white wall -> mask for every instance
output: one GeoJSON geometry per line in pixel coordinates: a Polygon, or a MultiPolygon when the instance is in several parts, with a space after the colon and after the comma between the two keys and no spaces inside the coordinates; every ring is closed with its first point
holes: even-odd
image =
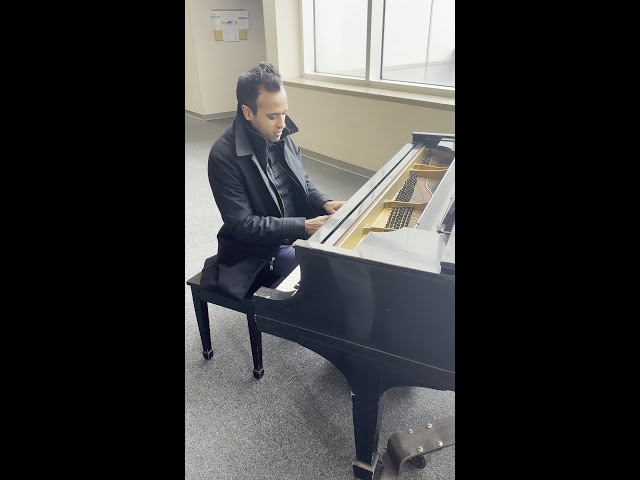
{"type": "Polygon", "coordinates": [[[235,93],[236,83],[239,75],[260,61],[266,60],[265,36],[262,0],[185,0],[185,85],[185,109],[204,116],[219,116],[229,112],[235,112],[237,104],[235,93]],[[223,10],[234,9],[245,10],[249,12],[250,29],[247,33],[247,39],[236,42],[214,41],[214,35],[209,25],[209,15],[212,10],[223,10]],[[191,37],[193,51],[188,53],[189,48],[187,36],[191,37]],[[193,58],[193,67],[188,66],[189,57],[193,58]],[[199,95],[200,105],[196,102],[199,95]]]}

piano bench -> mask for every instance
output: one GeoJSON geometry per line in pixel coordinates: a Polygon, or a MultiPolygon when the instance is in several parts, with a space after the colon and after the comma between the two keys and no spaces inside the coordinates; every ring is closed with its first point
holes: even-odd
{"type": "Polygon", "coordinates": [[[248,292],[244,299],[238,300],[222,294],[200,289],[201,271],[186,282],[191,289],[198,326],[203,349],[203,355],[206,360],[211,359],[213,355],[211,343],[208,308],[207,303],[221,306],[245,314],[247,318],[253,363],[253,374],[256,379],[260,379],[264,373],[262,361],[262,343],[261,332],[257,328],[254,315],[253,293],[261,286],[272,286],[271,280],[276,279],[274,283],[278,283],[281,277],[276,277],[271,274],[268,283],[264,284],[265,278],[261,277],[248,292]]]}

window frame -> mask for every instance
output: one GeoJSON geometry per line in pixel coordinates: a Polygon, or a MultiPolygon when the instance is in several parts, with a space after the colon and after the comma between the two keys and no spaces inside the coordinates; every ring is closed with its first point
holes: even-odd
{"type": "Polygon", "coordinates": [[[384,89],[402,92],[420,93],[430,95],[449,97],[455,97],[455,87],[423,84],[403,81],[381,79],[382,54],[384,9],[385,0],[367,0],[367,30],[365,78],[344,75],[321,73],[315,73],[315,43],[313,13],[313,7],[315,0],[299,0],[300,15],[301,61],[302,68],[301,77],[307,79],[384,89]],[[379,45],[372,45],[372,36],[382,39],[379,45]],[[305,25],[311,25],[310,31],[305,30],[305,25]]]}

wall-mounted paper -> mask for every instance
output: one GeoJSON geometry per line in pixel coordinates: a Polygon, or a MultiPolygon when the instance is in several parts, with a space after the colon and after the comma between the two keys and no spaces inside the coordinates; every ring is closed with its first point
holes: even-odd
{"type": "Polygon", "coordinates": [[[246,30],[250,29],[248,11],[238,11],[238,26],[239,30],[246,30]]]}
{"type": "Polygon", "coordinates": [[[211,30],[222,30],[222,28],[220,12],[216,11],[212,11],[209,16],[209,25],[211,30]]]}
{"type": "Polygon", "coordinates": [[[235,42],[239,41],[238,15],[238,11],[232,11],[226,12],[222,11],[221,14],[221,18],[223,37],[223,42],[235,42]]]}

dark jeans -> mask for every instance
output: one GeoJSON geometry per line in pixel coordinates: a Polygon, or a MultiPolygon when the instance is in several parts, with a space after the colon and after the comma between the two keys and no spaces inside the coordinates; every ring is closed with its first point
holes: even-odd
{"type": "Polygon", "coordinates": [[[275,256],[275,260],[273,263],[273,273],[279,276],[284,277],[293,271],[298,264],[296,261],[294,248],[290,245],[281,245],[275,256]]]}

